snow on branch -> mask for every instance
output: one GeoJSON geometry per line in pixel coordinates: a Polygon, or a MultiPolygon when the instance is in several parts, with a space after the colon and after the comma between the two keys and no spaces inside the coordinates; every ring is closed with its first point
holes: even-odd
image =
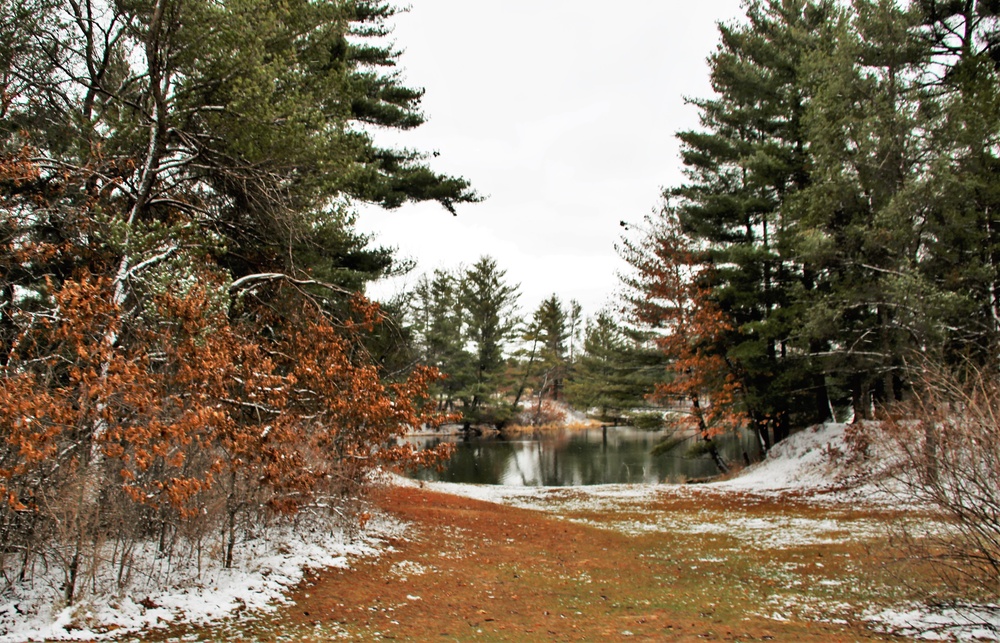
{"type": "Polygon", "coordinates": [[[314,285],[339,293],[348,295],[353,294],[351,291],[336,285],[312,279],[297,279],[289,275],[282,273],[258,273],[239,278],[232,283],[229,288],[230,292],[235,292],[242,289],[250,288],[257,284],[262,282],[283,280],[298,286],[305,286],[314,285]]]}

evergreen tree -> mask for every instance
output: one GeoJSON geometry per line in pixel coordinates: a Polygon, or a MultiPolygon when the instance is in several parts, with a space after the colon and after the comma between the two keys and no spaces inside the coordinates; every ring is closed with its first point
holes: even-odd
{"type": "Polygon", "coordinates": [[[547,395],[554,400],[560,400],[567,367],[566,356],[568,333],[568,316],[557,296],[554,294],[540,303],[533,316],[529,331],[524,338],[538,342],[540,348],[538,358],[538,371],[536,393],[539,406],[543,397],[547,395]]]}
{"type": "Polygon", "coordinates": [[[572,379],[566,384],[566,398],[573,406],[584,410],[595,409],[600,418],[614,421],[622,417],[625,411],[648,405],[647,396],[664,377],[666,366],[663,355],[656,348],[649,333],[631,330],[620,325],[608,311],[602,311],[587,323],[582,351],[575,365],[572,379]]]}
{"type": "Polygon", "coordinates": [[[943,359],[989,354],[998,329],[996,152],[1000,126],[1000,22],[994,2],[918,2],[904,6],[890,0],[858,0],[849,6],[818,0],[759,0],[748,3],[746,23],[720,27],[722,42],[710,61],[716,98],[694,101],[703,115],[701,130],[679,133],[688,182],[668,191],[665,212],[677,211],[683,232],[711,266],[708,305],[720,307],[732,323],[718,352],[738,381],[748,416],[765,440],[769,424],[778,440],[791,428],[831,415],[835,403],[852,403],[856,417],[868,417],[877,405],[893,402],[906,392],[903,366],[910,351],[935,352],[943,359]]]}
{"type": "Polygon", "coordinates": [[[723,356],[741,382],[747,413],[766,442],[770,427],[778,440],[787,434],[790,424],[826,417],[829,407],[822,375],[808,355],[817,346],[791,348],[796,326],[809,310],[796,305],[795,294],[812,278],[790,250],[790,235],[795,226],[783,206],[790,197],[811,184],[808,149],[803,122],[809,98],[803,76],[808,55],[831,48],[830,26],[837,22],[838,11],[834,2],[798,0],[755,0],[748,3],[745,24],[720,25],[721,43],[709,60],[715,98],[691,101],[701,111],[702,130],[679,132],[688,182],[667,192],[667,210],[676,208],[685,233],[709,251],[709,260],[715,265],[712,298],[732,320],[723,356]]]}
{"type": "Polygon", "coordinates": [[[922,133],[928,130],[921,107],[925,102],[914,72],[927,62],[925,46],[910,36],[914,14],[883,0],[855,2],[853,15],[837,24],[836,51],[814,58],[808,79],[813,95],[807,122],[814,182],[789,209],[798,208],[798,253],[814,275],[802,298],[815,313],[803,326],[803,336],[825,348],[824,370],[849,390],[856,417],[869,417],[874,397],[881,402],[896,400],[902,380],[900,370],[912,337],[925,337],[920,300],[932,300],[915,277],[920,254],[919,229],[926,214],[927,188],[922,171],[928,150],[922,133]]]}
{"type": "MultiPolygon", "coordinates": [[[[6,159],[31,158],[39,172],[18,179],[6,211],[32,214],[3,221],[39,242],[59,241],[43,267],[22,261],[15,272],[21,286],[43,273],[58,281],[81,269],[112,274],[117,302],[136,314],[174,279],[189,279],[207,256],[234,294],[265,298],[273,296],[279,283],[292,285],[329,306],[331,290],[351,290],[392,268],[392,256],[386,249],[368,248],[369,239],[352,231],[351,199],[362,199],[393,208],[408,200],[436,200],[446,207],[478,199],[463,180],[432,173],[418,152],[382,148],[365,131],[366,125],[405,129],[421,124],[420,91],[405,87],[393,70],[400,52],[382,43],[395,7],[371,0],[271,3],[255,0],[220,3],[202,1],[152,0],[134,3],[62,3],[45,0],[16,0],[0,8],[0,32],[12,32],[8,54],[0,56],[0,91],[5,96],[0,122],[0,153],[6,159]],[[67,251],[63,240],[88,249],[67,251]],[[59,207],[40,206],[58,195],[59,207]]],[[[2,285],[9,302],[12,281],[2,285]]]]}
{"type": "Polygon", "coordinates": [[[569,360],[572,366],[575,362],[578,344],[580,340],[580,334],[583,329],[582,307],[579,302],[575,300],[571,300],[568,318],[568,326],[569,360]]]}
{"type": "Polygon", "coordinates": [[[505,281],[506,271],[499,268],[493,258],[484,256],[463,273],[459,295],[464,317],[463,324],[467,339],[473,347],[473,379],[468,395],[468,407],[473,413],[496,392],[505,363],[504,352],[508,344],[514,337],[517,321],[516,315],[519,286],[509,284],[505,281]]]}
{"type": "Polygon", "coordinates": [[[471,388],[474,381],[474,357],[465,347],[464,313],[460,299],[460,278],[451,272],[436,269],[430,278],[425,275],[420,278],[413,292],[411,307],[416,346],[421,363],[438,368],[447,377],[436,385],[435,390],[441,397],[442,407],[454,410],[454,403],[471,388]]]}
{"type": "Polygon", "coordinates": [[[929,48],[932,63],[921,70],[920,81],[929,87],[936,102],[929,108],[932,161],[926,164],[929,189],[925,190],[925,215],[921,223],[921,277],[939,293],[946,293],[936,325],[938,329],[954,329],[946,335],[943,358],[954,359],[955,355],[989,356],[1000,332],[1000,179],[1000,156],[997,151],[1000,140],[1000,30],[999,5],[988,1],[941,2],[934,0],[915,2],[916,26],[912,29],[915,39],[929,48]]]}

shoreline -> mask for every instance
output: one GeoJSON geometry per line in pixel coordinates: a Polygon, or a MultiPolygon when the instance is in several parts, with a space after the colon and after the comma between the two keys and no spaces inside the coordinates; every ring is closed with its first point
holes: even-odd
{"type": "MultiPolygon", "coordinates": [[[[558,424],[548,424],[536,426],[511,424],[499,429],[491,425],[473,425],[470,429],[470,433],[476,434],[478,437],[502,434],[521,434],[525,433],[585,430],[605,428],[615,428],[629,426],[625,424],[602,423],[596,420],[587,420],[585,421],[576,421],[558,424]]],[[[446,425],[450,428],[443,427],[433,430],[418,430],[405,432],[404,437],[414,436],[423,437],[442,437],[461,436],[465,431],[461,425],[446,425]]]]}

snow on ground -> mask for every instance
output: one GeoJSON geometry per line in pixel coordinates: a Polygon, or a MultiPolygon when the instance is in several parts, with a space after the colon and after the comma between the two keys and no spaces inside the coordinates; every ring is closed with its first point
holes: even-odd
{"type": "Polygon", "coordinates": [[[844,424],[829,423],[806,429],[793,435],[773,447],[765,460],[746,469],[733,479],[712,484],[715,488],[760,492],[784,490],[811,491],[828,489],[840,486],[839,480],[842,470],[831,454],[844,452],[844,424]]]}
{"type": "Polygon", "coordinates": [[[208,565],[198,574],[194,560],[179,562],[171,577],[179,580],[169,587],[133,587],[128,596],[118,597],[112,592],[99,592],[70,607],[60,607],[57,600],[60,578],[37,578],[32,587],[23,587],[0,603],[0,643],[40,640],[101,640],[181,623],[203,624],[240,614],[271,611],[287,601],[286,593],[302,579],[307,568],[346,567],[353,558],[378,556],[384,538],[399,535],[404,528],[399,522],[386,516],[376,516],[367,524],[363,533],[352,535],[334,526],[313,525],[308,529],[288,527],[270,531],[267,538],[244,543],[237,550],[239,568],[223,569],[220,564],[208,565]]]}
{"type": "Polygon", "coordinates": [[[620,514],[629,516],[620,520],[593,522],[595,526],[630,533],[711,533],[732,535],[748,543],[771,548],[869,538],[885,530],[878,520],[859,518],[816,519],[786,516],[750,518],[738,509],[708,512],[701,515],[665,513],[647,508],[660,495],[692,497],[705,494],[739,493],[770,496],[794,491],[799,500],[847,503],[856,502],[857,497],[852,491],[843,489],[842,470],[833,454],[844,451],[843,437],[845,424],[827,424],[795,434],[774,448],[766,460],[745,470],[735,478],[710,484],[692,485],[617,484],[573,487],[534,487],[421,482],[398,478],[395,484],[424,486],[433,490],[501,504],[562,514],[601,512],[606,515],[620,514]]]}
{"type": "MultiPolygon", "coordinates": [[[[642,507],[659,494],[684,495],[739,493],[751,496],[781,497],[791,493],[800,502],[813,502],[850,507],[860,503],[881,505],[900,502],[899,496],[873,484],[857,483],[857,472],[847,465],[842,455],[848,451],[844,438],[846,425],[830,423],[798,432],[774,447],[764,461],[747,468],[731,479],[699,485],[606,485],[583,487],[527,487],[425,483],[397,479],[397,484],[423,485],[433,490],[493,502],[559,514],[590,511],[627,513],[630,518],[609,522],[579,521],[628,533],[705,533],[729,535],[759,548],[779,549],[801,545],[875,538],[885,534],[885,526],[879,519],[841,517],[816,519],[795,516],[749,517],[736,510],[707,512],[683,518],[663,512],[645,511],[642,507]]],[[[866,618],[874,629],[922,640],[970,641],[979,640],[1000,640],[1000,607],[960,609],[911,605],[895,609],[877,609],[866,618]]]]}
{"type": "MultiPolygon", "coordinates": [[[[773,496],[793,492],[799,500],[844,503],[878,500],[869,488],[863,492],[844,490],[845,471],[834,454],[844,453],[844,424],[828,424],[795,434],[774,448],[766,460],[725,481],[701,485],[661,485],[623,484],[566,488],[427,483],[391,476],[393,484],[419,486],[446,493],[554,513],[591,511],[628,512],[630,518],[594,525],[628,532],[725,533],[758,547],[781,548],[802,544],[872,537],[881,525],[863,518],[812,519],[788,516],[757,518],[742,515],[738,508],[690,516],[684,519],[643,508],[659,495],[739,494],[773,496]]],[[[173,587],[152,589],[117,598],[101,593],[71,608],[50,607],[60,581],[53,577],[0,602],[0,643],[31,640],[97,640],[177,623],[205,623],[237,614],[273,610],[287,601],[287,591],[301,580],[307,568],[345,567],[351,558],[378,555],[384,537],[400,535],[404,526],[383,516],[369,522],[365,534],[352,538],[337,530],[316,531],[290,530],[244,546],[240,557],[246,562],[240,570],[210,569],[199,575],[190,570],[178,570],[174,577],[186,579],[173,587]]],[[[873,612],[868,618],[874,627],[926,640],[999,640],[1000,622],[988,623],[994,612],[973,614],[967,611],[911,607],[873,612]]],[[[423,568],[399,566],[391,572],[401,578],[427,572],[423,568]]]]}
{"type": "Polygon", "coordinates": [[[629,499],[640,503],[653,497],[662,491],[661,486],[641,484],[616,484],[570,487],[535,487],[516,485],[496,485],[437,482],[418,482],[408,478],[396,477],[393,483],[404,486],[419,486],[433,491],[522,508],[546,510],[556,505],[564,509],[607,509],[629,499]]]}
{"type": "Polygon", "coordinates": [[[1000,641],[1000,606],[990,606],[989,610],[978,607],[929,609],[919,606],[914,606],[907,610],[885,610],[869,615],[868,619],[878,629],[882,629],[898,635],[923,640],[952,641],[1000,641]]]}

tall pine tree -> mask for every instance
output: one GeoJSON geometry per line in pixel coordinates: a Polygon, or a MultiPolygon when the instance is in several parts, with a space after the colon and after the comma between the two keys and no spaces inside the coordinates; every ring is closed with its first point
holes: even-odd
{"type": "Polygon", "coordinates": [[[829,405],[823,376],[809,355],[810,350],[793,347],[795,328],[807,311],[796,305],[795,295],[812,277],[789,249],[793,225],[784,205],[811,182],[806,135],[803,122],[809,98],[802,78],[809,54],[831,48],[831,27],[839,19],[836,2],[798,0],[756,0],[747,4],[747,22],[734,25],[720,25],[721,43],[709,60],[715,98],[691,100],[701,113],[701,129],[679,133],[687,182],[667,192],[668,210],[676,209],[685,233],[707,250],[709,259],[715,266],[712,299],[733,320],[722,355],[740,382],[748,415],[765,443],[786,436],[791,425],[827,417],[829,405]]]}

